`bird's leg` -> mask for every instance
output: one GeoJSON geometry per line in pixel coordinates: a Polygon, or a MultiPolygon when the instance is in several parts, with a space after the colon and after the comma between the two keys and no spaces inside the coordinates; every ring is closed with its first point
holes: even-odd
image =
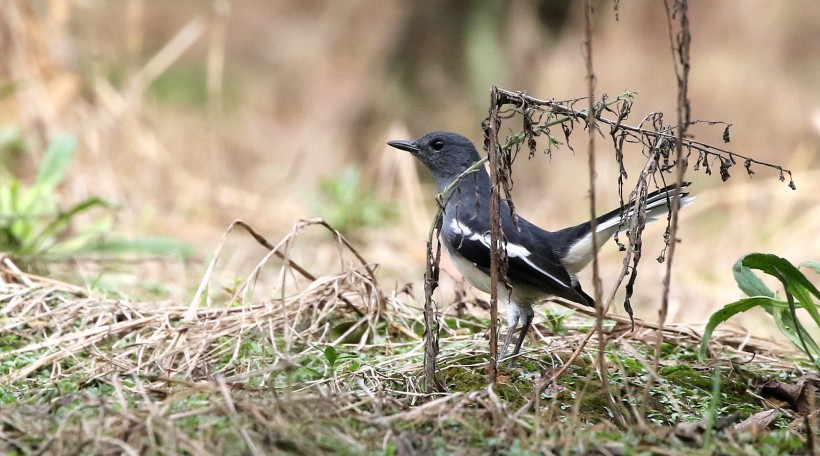
{"type": "Polygon", "coordinates": [[[506,308],[508,324],[508,332],[498,358],[499,361],[504,358],[510,343],[517,328],[520,314],[520,309],[513,304],[508,302],[506,308]]]}
{"type": "Polygon", "coordinates": [[[515,359],[519,352],[527,334],[534,316],[534,311],[531,306],[527,306],[529,307],[524,308],[522,313],[521,318],[523,322],[520,334],[517,342],[513,352],[510,358],[509,367],[512,367],[515,359]]]}

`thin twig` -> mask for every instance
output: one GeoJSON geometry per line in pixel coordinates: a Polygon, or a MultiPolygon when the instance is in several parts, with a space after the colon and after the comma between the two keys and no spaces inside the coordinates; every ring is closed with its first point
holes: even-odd
{"type": "MultiPolygon", "coordinates": [[[[598,336],[597,369],[602,392],[607,400],[610,411],[619,426],[623,428],[626,424],[617,407],[609,387],[608,372],[606,364],[606,353],[607,337],[603,330],[604,309],[602,284],[599,269],[597,219],[595,207],[596,197],[595,136],[597,131],[596,114],[586,117],[586,123],[588,135],[588,161],[590,216],[590,229],[593,248],[592,277],[594,291],[596,315],[594,331],[598,336]]],[[[594,72],[592,34],[593,6],[591,0],[585,0],[584,6],[585,28],[585,60],[587,73],[589,112],[595,112],[595,95],[596,77],[594,72]]]]}
{"type": "MultiPolygon", "coordinates": [[[[498,289],[499,279],[503,276],[502,263],[506,261],[506,255],[504,255],[503,234],[500,217],[501,204],[500,185],[500,169],[503,165],[500,155],[498,139],[498,133],[500,126],[500,120],[498,114],[498,89],[494,85],[491,90],[488,129],[487,148],[490,166],[491,191],[490,212],[490,267],[491,271],[489,348],[490,354],[488,369],[489,382],[491,385],[496,383],[497,375],[497,329],[498,307],[498,289]]],[[[524,336],[523,331],[520,337],[524,336]]]]}
{"type": "MultiPolygon", "coordinates": [[[[670,43],[676,63],[675,67],[678,84],[677,113],[677,134],[675,140],[676,161],[677,165],[676,190],[672,198],[671,213],[671,219],[669,225],[669,237],[661,304],[659,313],[658,334],[653,361],[654,372],[658,371],[663,340],[663,329],[668,313],[672,266],[678,240],[677,235],[680,205],[680,191],[687,165],[683,155],[684,139],[690,120],[690,103],[688,97],[689,53],[691,38],[689,27],[688,10],[688,0],[675,0],[674,12],[670,10],[669,1],[664,0],[669,22],[670,43]],[[677,36],[677,43],[671,39],[673,28],[671,21],[675,14],[680,14],[680,30],[677,36]]],[[[648,398],[649,391],[655,379],[654,375],[650,375],[644,393],[645,399],[648,398]]]]}

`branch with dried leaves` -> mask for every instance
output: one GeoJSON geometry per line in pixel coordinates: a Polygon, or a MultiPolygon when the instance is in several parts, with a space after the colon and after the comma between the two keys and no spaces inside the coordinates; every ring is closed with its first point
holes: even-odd
{"type": "MultiPolygon", "coordinates": [[[[587,101],[587,97],[566,101],[545,100],[532,97],[523,92],[516,92],[499,89],[499,107],[506,105],[514,106],[501,112],[502,118],[511,118],[518,114],[522,116],[522,131],[508,138],[504,148],[519,148],[526,142],[531,157],[538,151],[536,138],[545,134],[549,142],[546,152],[551,153],[554,147],[564,144],[551,135],[550,127],[560,124],[567,146],[572,149],[569,140],[576,122],[585,125],[589,110],[573,108],[577,103],[587,101]]],[[[595,104],[593,114],[597,123],[609,126],[609,134],[617,154],[622,156],[625,143],[637,143],[649,148],[661,138],[674,143],[678,126],[664,126],[662,113],[655,112],[645,115],[636,127],[622,123],[631,115],[635,93],[627,92],[611,100],[606,93],[601,95],[601,101],[595,104]],[[605,113],[613,114],[615,118],[604,117],[605,113]]],[[[729,170],[741,160],[749,176],[754,174],[753,166],[758,165],[779,171],[780,180],[785,182],[788,175],[788,187],[796,189],[791,170],[779,165],[762,161],[690,138],[683,137],[682,144],[687,153],[684,158],[688,160],[696,153],[694,170],[698,171],[702,166],[705,173],[711,175],[715,161],[719,161],[718,168],[722,180],[726,181],[731,177],[729,170]]],[[[725,125],[723,139],[727,144],[730,140],[729,129],[731,125],[716,121],[691,120],[685,126],[703,123],[710,125],[725,125]]],[[[662,171],[669,172],[676,164],[668,152],[663,155],[662,171]]],[[[626,177],[626,170],[622,167],[619,182],[626,177]]],[[[599,127],[598,131],[603,137],[604,131],[599,127]]]]}

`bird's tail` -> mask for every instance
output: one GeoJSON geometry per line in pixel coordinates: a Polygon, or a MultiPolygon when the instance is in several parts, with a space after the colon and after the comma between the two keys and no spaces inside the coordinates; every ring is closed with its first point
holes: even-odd
{"type": "MultiPolygon", "coordinates": [[[[560,246],[556,252],[559,256],[565,268],[572,274],[576,274],[590,262],[594,255],[590,221],[582,224],[552,233],[555,245],[560,246]]],[[[635,204],[633,203],[623,208],[619,208],[601,216],[596,219],[597,244],[599,247],[618,231],[624,231],[628,229],[628,221],[635,208],[635,204]],[[623,210],[625,217],[620,217],[623,210]]],[[[658,219],[667,213],[675,193],[675,186],[671,185],[649,194],[646,199],[646,222],[650,222],[658,219]]],[[[686,188],[691,184],[685,181],[680,190],[681,208],[689,204],[695,199],[687,195],[686,188]]]]}
{"type": "MultiPolygon", "coordinates": [[[[629,227],[627,222],[632,215],[636,204],[632,203],[621,208],[612,211],[597,218],[597,232],[610,236],[616,232],[626,231],[629,227]],[[622,210],[628,206],[627,212],[622,210]],[[622,211],[626,213],[622,219],[622,211]]],[[[675,185],[673,184],[648,194],[646,200],[646,222],[648,223],[656,220],[669,212],[675,192],[675,185]]],[[[693,202],[694,197],[689,196],[687,189],[691,182],[683,182],[680,189],[680,207],[682,208],[687,206],[693,202]]]]}

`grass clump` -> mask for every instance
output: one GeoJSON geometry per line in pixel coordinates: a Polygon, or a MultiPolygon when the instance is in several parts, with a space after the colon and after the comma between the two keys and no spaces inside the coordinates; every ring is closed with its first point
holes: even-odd
{"type": "MultiPolygon", "coordinates": [[[[443,314],[439,377],[446,390],[428,395],[421,386],[423,359],[420,338],[413,333],[421,306],[410,297],[380,289],[355,256],[346,256],[341,248],[339,269],[312,280],[284,282],[276,297],[257,301],[245,288],[247,281],[238,281],[228,295],[193,298],[192,303],[135,301],[97,296],[87,290],[55,286],[46,280],[25,283],[8,270],[0,270],[0,323],[3,327],[0,363],[0,418],[5,422],[3,452],[23,454],[40,451],[71,453],[80,451],[169,454],[264,453],[307,454],[387,454],[468,452],[506,454],[656,452],[685,455],[700,447],[724,454],[747,454],[750,448],[763,454],[779,454],[805,447],[805,437],[789,429],[802,419],[787,409],[762,432],[742,431],[734,425],[714,430],[707,440],[703,431],[684,433],[680,423],[717,422],[736,415],[738,422],[768,408],[768,401],[749,379],[769,377],[788,385],[795,366],[777,355],[773,347],[752,337],[741,352],[729,345],[723,352],[754,359],[737,369],[722,369],[716,396],[714,368],[690,359],[700,342],[689,329],[665,328],[658,380],[646,391],[653,346],[627,332],[606,347],[608,389],[602,387],[593,347],[588,349],[540,395],[532,411],[519,412],[540,385],[568,360],[592,322],[577,315],[562,317],[561,328],[537,327],[542,339],[531,341],[513,368],[502,367],[497,385],[486,385],[487,346],[480,318],[468,317],[473,303],[466,302],[460,317],[443,314]],[[339,334],[339,329],[358,328],[357,337],[348,340],[339,334]],[[615,425],[614,414],[625,417],[625,426],[615,425]]],[[[279,277],[292,277],[297,271],[293,262],[278,262],[279,277]]],[[[291,248],[298,249],[298,229],[289,239],[291,248]]]]}

